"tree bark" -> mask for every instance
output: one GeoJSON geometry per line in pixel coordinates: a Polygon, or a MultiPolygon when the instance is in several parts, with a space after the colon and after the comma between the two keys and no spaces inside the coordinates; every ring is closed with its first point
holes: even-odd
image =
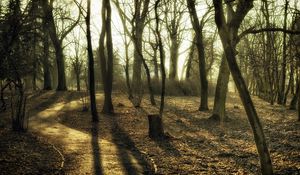
{"type": "Polygon", "coordinates": [[[43,20],[43,29],[44,33],[43,38],[43,75],[44,79],[43,84],[43,89],[46,90],[52,90],[52,86],[50,70],[49,55],[49,35],[47,31],[47,23],[45,17],[43,20]]]}
{"type": "Polygon", "coordinates": [[[230,72],[227,61],[225,57],[225,55],[223,55],[221,64],[219,69],[219,73],[218,77],[217,82],[215,93],[214,105],[213,110],[213,114],[210,118],[214,120],[220,121],[224,121],[227,119],[226,116],[225,112],[227,91],[228,91],[228,85],[230,74],[230,72]]]}

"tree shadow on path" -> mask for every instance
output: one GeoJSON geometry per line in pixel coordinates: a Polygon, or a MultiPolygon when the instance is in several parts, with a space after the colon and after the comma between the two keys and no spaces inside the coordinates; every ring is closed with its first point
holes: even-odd
{"type": "Polygon", "coordinates": [[[99,144],[99,138],[98,136],[99,132],[99,127],[98,123],[92,123],[91,134],[92,136],[91,141],[93,156],[94,170],[94,174],[97,175],[103,175],[103,171],[101,157],[101,152],[99,144]]]}
{"type": "Polygon", "coordinates": [[[154,169],[151,164],[149,160],[147,160],[146,155],[143,153],[136,147],[134,142],[126,132],[123,128],[120,127],[116,119],[119,116],[115,115],[117,116],[104,116],[109,118],[111,125],[111,129],[112,139],[115,144],[117,147],[120,160],[128,175],[145,174],[155,174],[154,169]]]}

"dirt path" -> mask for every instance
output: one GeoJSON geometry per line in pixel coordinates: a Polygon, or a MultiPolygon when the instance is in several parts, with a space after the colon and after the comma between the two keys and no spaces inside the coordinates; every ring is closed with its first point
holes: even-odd
{"type": "MultiPolygon", "coordinates": [[[[160,174],[260,174],[259,161],[251,130],[244,111],[237,97],[229,96],[227,106],[227,114],[230,120],[221,125],[208,119],[212,111],[198,112],[198,97],[166,97],[166,106],[164,114],[164,121],[165,131],[171,135],[170,139],[159,141],[148,139],[148,123],[146,113],[157,113],[159,107],[152,107],[148,100],[143,100],[142,108],[135,109],[124,94],[113,94],[113,100],[116,116],[105,116],[101,114],[99,124],[92,124],[89,112],[82,112],[79,92],[47,92],[46,94],[42,93],[29,102],[37,106],[32,106],[30,128],[36,134],[46,138],[60,150],[65,157],[64,174],[153,174],[153,172],[160,174]]],[[[262,121],[273,163],[275,174],[300,174],[299,145],[300,141],[299,122],[295,122],[297,112],[287,110],[281,106],[272,106],[257,98],[253,98],[262,121]]],[[[103,98],[101,94],[97,94],[97,108],[100,112],[103,98]]],[[[213,100],[209,99],[211,108],[213,100]]]]}
{"type": "MultiPolygon", "coordinates": [[[[91,124],[82,130],[65,125],[60,122],[61,116],[65,117],[69,117],[68,120],[72,120],[72,116],[77,113],[90,117],[87,113],[80,113],[81,105],[79,100],[74,93],[70,92],[65,93],[53,92],[49,92],[41,97],[37,97],[40,103],[31,112],[33,115],[30,120],[30,130],[37,134],[49,139],[49,142],[57,146],[64,156],[64,170],[66,174],[150,174],[151,172],[147,166],[147,163],[140,161],[142,160],[141,156],[136,156],[136,151],[129,149],[123,142],[122,137],[114,137],[111,132],[112,128],[107,126],[101,128],[100,124],[107,123],[111,123],[107,117],[103,117],[98,124],[91,124]],[[100,137],[101,133],[105,133],[107,138],[113,138],[111,139],[105,139],[100,137]]],[[[101,96],[96,97],[101,99],[101,96]]]]}

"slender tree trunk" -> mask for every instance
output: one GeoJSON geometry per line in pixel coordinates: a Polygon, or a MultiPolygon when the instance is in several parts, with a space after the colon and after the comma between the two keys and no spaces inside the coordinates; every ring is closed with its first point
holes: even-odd
{"type": "Polygon", "coordinates": [[[143,65],[146,71],[147,81],[148,88],[149,92],[151,105],[154,105],[152,106],[156,105],[156,102],[155,102],[153,89],[151,81],[151,77],[149,68],[145,60],[141,54],[142,62],[143,60],[143,65]]]}
{"type": "Polygon", "coordinates": [[[162,114],[163,116],[164,102],[165,84],[165,80],[166,74],[165,76],[164,61],[164,52],[161,37],[159,29],[159,19],[157,9],[160,2],[160,0],[156,0],[155,3],[155,17],[156,27],[155,31],[157,39],[159,49],[161,65],[161,76],[162,82],[161,97],[161,101],[160,106],[159,115],[148,115],[149,127],[149,137],[153,139],[161,139],[165,138],[164,130],[163,125],[162,114]]]}
{"type": "MultiPolygon", "coordinates": [[[[125,44],[124,42],[125,46],[125,53],[126,59],[125,57],[126,61],[125,66],[124,70],[125,68],[126,83],[128,91],[128,98],[131,99],[133,98],[132,91],[130,83],[129,67],[129,44],[127,40],[127,38],[125,35],[125,44]]],[[[124,26],[124,30],[126,30],[124,25],[123,28],[124,26]]]]}
{"type": "Polygon", "coordinates": [[[199,22],[195,7],[195,3],[194,0],[187,0],[188,7],[194,31],[195,31],[196,45],[198,53],[199,67],[200,76],[201,88],[201,94],[200,105],[199,110],[202,111],[208,110],[208,83],[206,73],[206,64],[204,47],[203,40],[203,33],[202,35],[203,29],[199,22]]]}
{"type": "Polygon", "coordinates": [[[291,100],[289,109],[292,110],[296,110],[296,108],[298,100],[299,93],[300,89],[298,81],[297,83],[296,92],[293,96],[292,100],[291,100]]]}
{"type": "Polygon", "coordinates": [[[173,34],[171,37],[171,42],[170,59],[170,66],[169,79],[172,80],[176,80],[178,79],[177,72],[178,56],[178,52],[179,46],[177,34],[173,34]]]}
{"type": "Polygon", "coordinates": [[[215,22],[218,28],[219,33],[230,70],[241,99],[248,117],[249,122],[253,131],[255,141],[257,149],[259,154],[262,172],[262,174],[267,175],[273,175],[273,170],[271,160],[266,141],[262,127],[251,97],[249,93],[245,82],[236,61],[236,55],[234,41],[233,39],[237,37],[237,32],[241,23],[246,15],[253,6],[253,1],[239,1],[236,7],[242,7],[242,9],[238,8],[236,14],[235,12],[233,17],[235,24],[231,25],[231,20],[227,23],[225,19],[222,1],[217,0],[213,0],[215,11],[215,22]],[[234,34],[232,38],[227,35],[231,32],[234,34]]]}
{"type": "Polygon", "coordinates": [[[210,118],[218,121],[225,121],[226,119],[225,111],[226,103],[226,97],[228,89],[228,85],[230,74],[230,72],[227,61],[225,57],[225,55],[223,55],[221,64],[220,66],[218,78],[216,87],[214,103],[213,111],[213,115],[210,118]]]}
{"type": "Polygon", "coordinates": [[[157,57],[157,48],[158,48],[156,45],[153,49],[154,53],[153,59],[154,67],[154,76],[155,80],[159,80],[159,69],[157,57]]]}
{"type": "MultiPolygon", "coordinates": [[[[285,99],[285,92],[286,74],[286,63],[287,65],[286,56],[287,58],[286,49],[287,51],[286,36],[287,36],[286,32],[283,32],[283,48],[282,61],[281,68],[282,66],[281,73],[281,82],[278,95],[278,104],[282,104],[283,106],[285,99]]],[[[287,25],[287,16],[288,4],[288,0],[285,0],[285,10],[284,21],[284,25],[283,27],[286,31],[287,25]]]]}

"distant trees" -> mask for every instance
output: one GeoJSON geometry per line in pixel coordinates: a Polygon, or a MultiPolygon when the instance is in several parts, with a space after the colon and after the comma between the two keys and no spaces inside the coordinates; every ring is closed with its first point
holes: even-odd
{"type": "Polygon", "coordinates": [[[165,15],[165,19],[164,19],[166,27],[170,40],[170,58],[169,75],[169,79],[172,80],[178,80],[178,74],[177,69],[178,71],[178,66],[179,48],[182,42],[182,37],[183,31],[185,27],[183,24],[182,20],[184,13],[186,9],[184,2],[178,1],[166,1],[164,4],[165,9],[164,10],[165,15]]]}
{"type": "Polygon", "coordinates": [[[65,71],[65,61],[63,51],[63,41],[68,34],[76,27],[79,22],[80,18],[80,15],[78,15],[78,18],[72,23],[68,27],[64,28],[60,34],[58,33],[57,28],[55,21],[55,19],[53,13],[54,5],[53,7],[54,2],[53,0],[47,1],[49,0],[41,0],[41,4],[44,12],[44,17],[47,23],[48,28],[48,32],[55,50],[55,55],[56,59],[57,69],[58,84],[56,90],[60,91],[64,91],[67,90],[66,78],[65,71]]]}

